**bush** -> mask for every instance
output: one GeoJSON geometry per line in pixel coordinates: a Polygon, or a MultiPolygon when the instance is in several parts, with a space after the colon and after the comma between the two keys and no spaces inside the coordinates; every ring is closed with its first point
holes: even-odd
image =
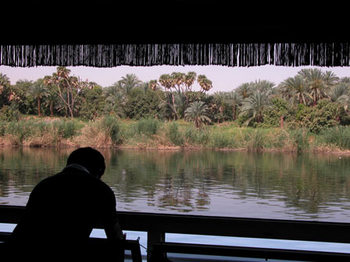
{"type": "Polygon", "coordinates": [[[157,132],[160,125],[160,124],[159,120],[155,119],[142,119],[137,122],[136,121],[135,129],[136,133],[140,134],[149,135],[155,135],[157,132]]]}
{"type": "Polygon", "coordinates": [[[289,138],[289,134],[283,129],[278,129],[280,128],[276,129],[269,135],[270,140],[269,138],[267,141],[265,139],[265,147],[276,148],[282,148],[287,145],[287,141],[289,138]],[[269,142],[269,146],[268,144],[269,142]]]}
{"type": "Polygon", "coordinates": [[[318,102],[317,106],[313,107],[308,107],[304,105],[299,104],[298,107],[295,119],[297,123],[297,127],[301,127],[308,128],[311,132],[316,134],[320,132],[324,129],[326,129],[337,125],[339,121],[340,115],[339,105],[336,104],[324,99],[318,102]]]}
{"type": "Polygon", "coordinates": [[[170,140],[174,145],[181,146],[184,144],[184,139],[182,135],[179,131],[178,124],[175,122],[173,122],[168,125],[167,137],[168,136],[170,140]]]}
{"type": "Polygon", "coordinates": [[[52,123],[52,127],[57,137],[64,138],[66,139],[71,138],[76,135],[81,128],[82,127],[77,121],[71,120],[57,120],[53,122],[52,123]]]}
{"type": "Polygon", "coordinates": [[[6,132],[6,122],[2,121],[0,121],[0,136],[4,136],[6,132]]]}
{"type": "Polygon", "coordinates": [[[18,109],[15,107],[14,106],[10,106],[4,105],[0,110],[0,121],[18,121],[20,117],[20,113],[18,109]]]}
{"type": "Polygon", "coordinates": [[[233,135],[226,133],[213,133],[211,137],[210,142],[211,146],[215,148],[223,148],[234,147],[235,143],[234,144],[234,139],[233,135]]]}
{"type": "Polygon", "coordinates": [[[291,114],[291,110],[289,105],[288,102],[283,99],[279,98],[272,98],[271,102],[272,104],[271,106],[266,108],[263,113],[263,117],[264,121],[263,124],[257,126],[268,127],[280,127],[281,116],[282,117],[287,121],[289,120],[291,114]]]}
{"type": "Polygon", "coordinates": [[[339,148],[346,149],[350,149],[350,127],[339,126],[337,127],[329,128],[324,130],[320,133],[321,141],[322,141],[327,144],[332,144],[338,146],[339,148]]]}
{"type": "Polygon", "coordinates": [[[260,129],[258,129],[254,131],[252,134],[250,140],[248,143],[248,150],[251,151],[255,151],[259,152],[262,151],[265,145],[265,141],[266,137],[260,129]]]}
{"type": "Polygon", "coordinates": [[[102,127],[109,136],[114,144],[120,144],[122,141],[120,133],[120,129],[119,124],[117,118],[111,116],[107,116],[102,119],[102,127]]]}
{"type": "Polygon", "coordinates": [[[196,128],[193,126],[189,127],[185,130],[185,136],[184,134],[186,141],[190,144],[198,144],[204,146],[209,142],[209,133],[208,129],[203,128],[201,129],[196,128]]]}
{"type": "Polygon", "coordinates": [[[307,150],[309,146],[309,143],[308,138],[309,132],[305,129],[299,129],[295,130],[290,130],[290,136],[292,139],[294,147],[295,146],[297,153],[300,153],[307,150]]]}
{"type": "Polygon", "coordinates": [[[16,140],[15,143],[19,145],[23,143],[24,140],[32,135],[33,131],[33,126],[31,121],[20,121],[18,122],[10,122],[7,127],[6,132],[6,133],[14,136],[16,140]]]}

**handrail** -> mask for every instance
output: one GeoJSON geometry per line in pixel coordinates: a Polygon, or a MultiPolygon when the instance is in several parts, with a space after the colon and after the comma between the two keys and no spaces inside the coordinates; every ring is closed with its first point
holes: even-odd
{"type": "MultiPolygon", "coordinates": [[[[239,218],[191,215],[167,214],[162,214],[118,211],[118,214],[121,226],[124,230],[141,231],[147,232],[148,236],[148,247],[151,248],[154,243],[164,242],[166,233],[194,234],[205,235],[264,238],[294,240],[317,241],[327,242],[350,243],[350,223],[326,222],[304,221],[246,218],[239,218]]],[[[17,223],[24,212],[24,207],[16,206],[8,206],[0,205],[0,223],[17,223]]],[[[98,224],[95,228],[99,228],[98,224]]]]}
{"type": "MultiPolygon", "coordinates": [[[[328,222],[303,221],[268,219],[220,217],[214,216],[185,215],[173,214],[163,214],[119,211],[118,215],[122,228],[126,230],[143,231],[149,232],[154,231],[169,233],[177,233],[190,234],[243,237],[279,239],[332,242],[346,243],[350,243],[350,223],[328,222]]],[[[20,206],[10,206],[0,205],[0,223],[17,223],[24,212],[24,207],[20,206]]],[[[96,228],[101,227],[96,224],[96,228]]]]}

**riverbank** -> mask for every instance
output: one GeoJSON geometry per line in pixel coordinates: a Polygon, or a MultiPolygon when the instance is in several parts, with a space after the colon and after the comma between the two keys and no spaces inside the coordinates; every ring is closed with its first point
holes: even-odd
{"type": "Polygon", "coordinates": [[[49,147],[71,147],[92,146],[98,148],[107,148],[161,150],[196,150],[209,149],[230,151],[287,152],[304,152],[350,154],[350,127],[339,126],[327,129],[318,134],[312,133],[305,129],[260,128],[240,127],[234,122],[227,122],[205,126],[199,129],[195,128],[193,124],[182,120],[178,121],[163,122],[156,119],[130,120],[119,120],[113,117],[106,117],[98,120],[87,122],[75,119],[57,118],[26,118],[16,122],[0,122],[0,146],[49,147]]]}

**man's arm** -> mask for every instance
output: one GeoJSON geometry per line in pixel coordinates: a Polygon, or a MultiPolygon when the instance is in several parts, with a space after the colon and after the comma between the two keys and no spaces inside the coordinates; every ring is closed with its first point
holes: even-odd
{"type": "Polygon", "coordinates": [[[107,204],[107,211],[104,229],[107,237],[107,239],[114,240],[121,240],[125,239],[125,238],[121,229],[118,218],[117,214],[116,205],[116,201],[115,196],[113,191],[108,187],[109,192],[107,204]]]}
{"type": "Polygon", "coordinates": [[[105,234],[106,232],[107,239],[114,240],[121,240],[125,239],[125,236],[124,236],[118,221],[112,225],[108,226],[105,227],[105,234]]]}

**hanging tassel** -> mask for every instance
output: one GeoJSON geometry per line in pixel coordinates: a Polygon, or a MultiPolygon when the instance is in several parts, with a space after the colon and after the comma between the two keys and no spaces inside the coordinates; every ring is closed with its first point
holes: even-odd
{"type": "Polygon", "coordinates": [[[138,66],[171,65],[208,65],[241,66],[245,67],[267,65],[265,64],[284,66],[303,66],[307,65],[328,66],[350,66],[350,50],[349,43],[343,43],[196,43],[166,44],[162,43],[156,44],[127,44],[59,45],[0,45],[0,65],[4,65],[20,67],[49,66],[78,66],[111,67],[123,65],[138,66]]]}

